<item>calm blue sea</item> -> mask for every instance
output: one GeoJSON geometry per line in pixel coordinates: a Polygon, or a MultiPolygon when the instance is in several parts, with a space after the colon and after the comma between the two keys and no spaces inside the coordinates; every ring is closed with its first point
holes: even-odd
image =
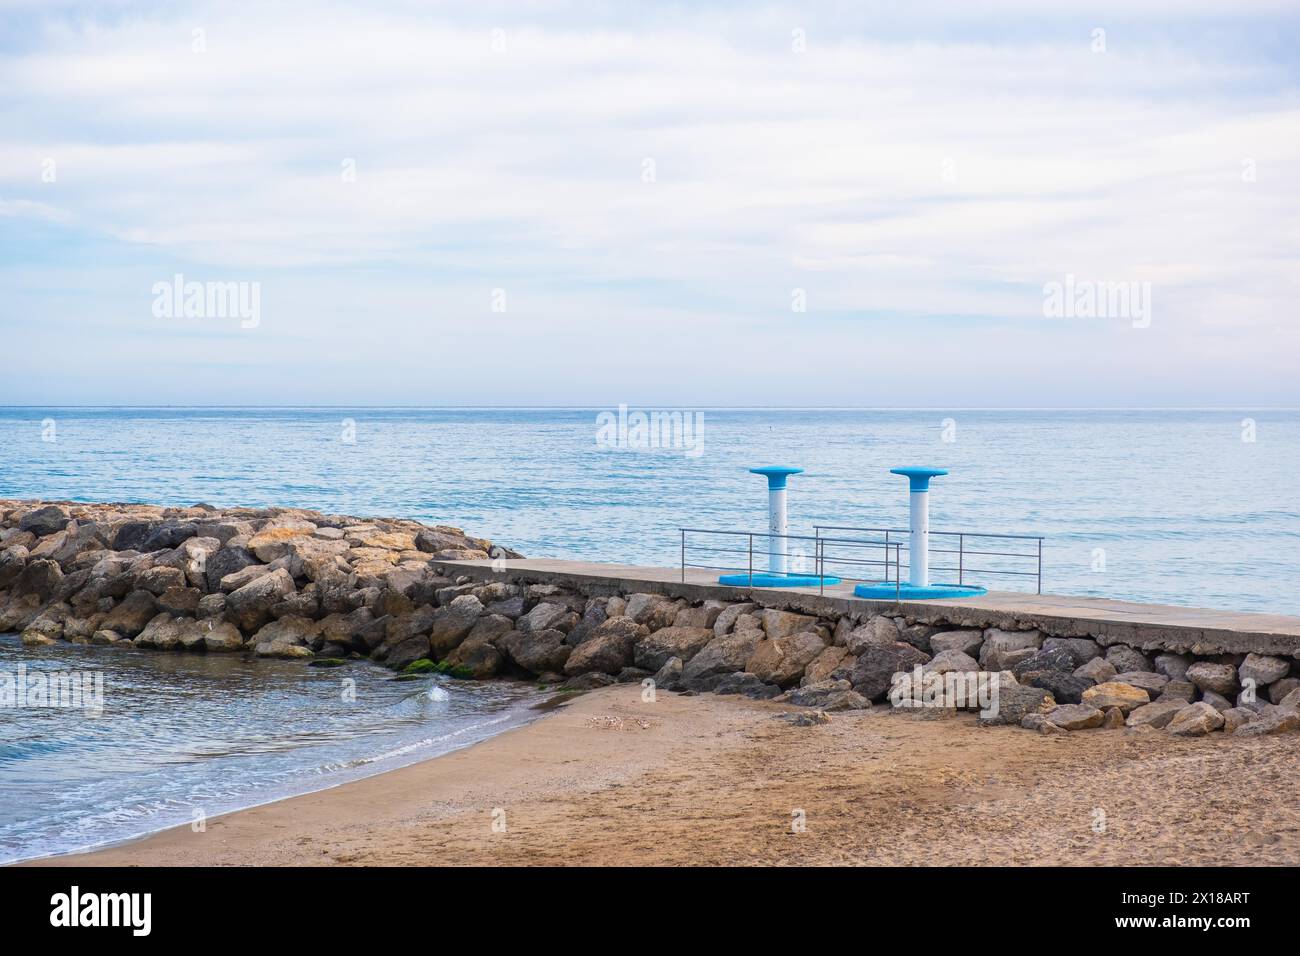
{"type": "MultiPolygon", "coordinates": [[[[356,409],[0,408],[0,496],[222,505],[292,505],[363,515],[393,515],[454,524],[532,555],[671,565],[680,560],[679,526],[766,529],[763,480],[745,472],[752,464],[794,464],[808,469],[789,486],[792,534],[823,524],[904,527],[908,519],[904,480],[887,474],[893,465],[928,464],[951,469],[932,489],[932,529],[1044,534],[1044,591],[1258,611],[1300,613],[1300,411],[1114,411],[699,410],[704,427],[690,448],[602,447],[598,409],[356,409]]],[[[990,576],[979,583],[1011,589],[1034,586],[1029,579],[990,576]]]]}

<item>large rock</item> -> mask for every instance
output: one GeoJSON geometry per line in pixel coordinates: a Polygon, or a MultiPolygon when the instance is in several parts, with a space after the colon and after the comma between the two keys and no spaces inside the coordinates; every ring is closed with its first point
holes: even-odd
{"type": "Polygon", "coordinates": [[[1010,670],[1016,663],[1029,657],[1038,651],[1042,643],[1042,635],[1038,630],[1020,631],[1006,631],[995,628],[991,628],[986,631],[979,658],[981,669],[988,671],[1010,670]]]}
{"type": "Polygon", "coordinates": [[[1128,714],[1134,709],[1150,702],[1150,696],[1145,690],[1115,681],[1109,681],[1089,688],[1082,693],[1081,702],[1104,710],[1117,706],[1123,713],[1128,714]]]}
{"type": "Polygon", "coordinates": [[[913,670],[916,665],[924,665],[929,659],[927,655],[908,644],[898,642],[888,645],[866,643],[857,658],[850,680],[854,690],[873,702],[883,697],[889,690],[896,674],[913,670]]]}
{"type": "Polygon", "coordinates": [[[998,686],[998,696],[996,705],[987,716],[981,715],[978,722],[981,726],[1002,725],[1020,725],[1026,716],[1040,714],[1044,715],[1056,707],[1056,702],[1049,692],[1040,688],[1013,684],[1007,685],[1000,682],[998,686]]]}
{"type": "Polygon", "coordinates": [[[763,609],[761,616],[763,630],[769,639],[777,639],[792,634],[810,630],[817,624],[817,618],[812,616],[799,614],[783,610],[763,609]]]}
{"type": "Polygon", "coordinates": [[[668,690],[676,688],[680,683],[683,670],[683,662],[678,657],[669,659],[653,676],[651,680],[656,687],[668,690]]]}
{"type": "Polygon", "coordinates": [[[932,653],[937,655],[950,650],[955,650],[972,657],[978,655],[984,639],[982,630],[966,630],[950,630],[932,634],[929,639],[932,653]]]}
{"type": "Polygon", "coordinates": [[[713,689],[715,694],[724,695],[739,695],[755,699],[770,699],[779,695],[782,691],[777,685],[765,682],[755,675],[747,672],[737,672],[723,677],[713,689]]]}
{"type": "Polygon", "coordinates": [[[1069,674],[1079,665],[1077,658],[1068,648],[1059,646],[1051,648],[1044,648],[1037,651],[1014,664],[1010,669],[1019,679],[1023,674],[1040,671],[1057,671],[1069,674]]]}
{"type": "Polygon", "coordinates": [[[741,671],[764,637],[763,632],[755,629],[746,629],[721,637],[716,637],[683,666],[681,685],[691,690],[711,690],[726,675],[741,671]]]}
{"type": "Polygon", "coordinates": [[[280,568],[254,580],[227,594],[226,617],[246,634],[254,634],[271,619],[271,609],[288,595],[296,591],[293,579],[287,570],[280,568]]]}
{"type": "Polygon", "coordinates": [[[321,630],[319,623],[296,615],[290,615],[271,622],[260,628],[252,638],[252,642],[260,656],[279,656],[260,653],[262,645],[273,645],[310,646],[321,630]]]}
{"type": "Polygon", "coordinates": [[[33,595],[42,603],[48,601],[58,590],[64,578],[62,571],[57,562],[47,559],[28,560],[15,581],[12,591],[15,597],[33,595]]]}
{"type": "Polygon", "coordinates": [[[221,591],[223,579],[227,576],[258,563],[256,559],[246,548],[238,546],[226,546],[206,556],[204,567],[207,591],[221,591]]]}
{"type": "Polygon", "coordinates": [[[111,542],[111,548],[115,551],[143,551],[145,542],[161,522],[141,521],[127,521],[116,529],[111,542]]]}
{"type": "Polygon", "coordinates": [[[525,633],[552,629],[569,615],[571,609],[564,604],[543,602],[537,605],[525,615],[519,618],[514,628],[525,633]]]}
{"type": "Polygon", "coordinates": [[[1274,706],[1268,709],[1246,724],[1235,731],[1234,736],[1251,737],[1284,733],[1300,729],[1300,711],[1289,708],[1274,706]]]}
{"type": "MultiPolygon", "coordinates": [[[[845,645],[851,654],[860,656],[867,646],[890,647],[897,643],[901,643],[899,630],[896,623],[889,616],[877,615],[853,630],[847,635],[845,645]]],[[[933,647],[933,637],[931,643],[933,647]]]]}
{"type": "Polygon", "coordinates": [[[1168,733],[1180,736],[1201,736],[1224,726],[1224,718],[1217,710],[1202,701],[1187,706],[1177,712],[1165,727],[1168,733]]]}
{"type": "Polygon", "coordinates": [[[448,654],[469,634],[484,612],[484,606],[475,595],[461,595],[444,607],[437,609],[432,619],[429,636],[432,652],[437,659],[442,659],[448,654]]]}
{"type": "Polygon", "coordinates": [[[12,546],[0,551],[0,590],[9,588],[19,577],[23,571],[28,554],[28,549],[22,546],[12,546]]]}
{"type": "Polygon", "coordinates": [[[841,646],[830,646],[823,649],[806,668],[801,683],[806,686],[830,679],[832,674],[840,667],[849,655],[847,647],[841,646]]]}
{"type": "Polygon", "coordinates": [[[1168,724],[1178,712],[1188,706],[1186,702],[1178,700],[1158,700],[1151,703],[1136,707],[1127,715],[1126,726],[1133,727],[1148,725],[1158,729],[1162,728],[1168,724]]]}
{"type": "Polygon", "coordinates": [[[666,596],[658,594],[642,593],[636,593],[628,596],[626,607],[622,616],[630,617],[637,623],[645,624],[657,607],[669,600],[666,596]]]}
{"type": "Polygon", "coordinates": [[[1186,675],[1188,680],[1203,691],[1211,691],[1221,695],[1234,695],[1239,688],[1237,670],[1231,665],[1200,661],[1188,668],[1186,675]]]}
{"type": "Polygon", "coordinates": [[[1271,684],[1268,689],[1268,699],[1275,704],[1283,704],[1288,698],[1295,697],[1300,700],[1300,695],[1296,695],[1300,689],[1300,678],[1292,678],[1288,677],[1271,684]]]}
{"type": "Polygon", "coordinates": [[[156,566],[142,571],[136,576],[136,587],[149,591],[155,595],[160,596],[170,589],[186,587],[187,581],[184,572],[174,567],[156,566]]]}
{"type": "Polygon", "coordinates": [[[1243,683],[1247,680],[1253,680],[1258,689],[1280,680],[1288,674],[1290,667],[1289,661],[1276,657],[1250,653],[1238,668],[1239,678],[1243,683]]]}
{"type": "Polygon", "coordinates": [[[1105,717],[1103,711],[1087,704],[1067,704],[1058,706],[1046,714],[1048,720],[1062,729],[1074,731],[1099,727],[1103,724],[1105,717]]]}
{"type": "Polygon", "coordinates": [[[636,645],[637,638],[634,634],[623,631],[603,630],[598,627],[591,637],[573,649],[564,666],[563,673],[572,676],[583,673],[594,672],[616,675],[633,662],[633,650],[636,645]]]}
{"type": "MultiPolygon", "coordinates": [[[[671,626],[640,638],[635,645],[634,658],[636,666],[657,672],[671,657],[677,657],[686,663],[716,637],[714,631],[709,627],[671,626]]],[[[607,624],[617,621],[619,629],[629,633],[632,628],[644,632],[645,628],[626,617],[608,619],[607,624]]]]}
{"type": "Polygon", "coordinates": [[[1247,708],[1238,707],[1222,712],[1224,720],[1223,732],[1231,736],[1243,726],[1256,720],[1258,716],[1255,711],[1247,708]]]}
{"type": "Polygon", "coordinates": [[[1076,668],[1083,665],[1092,660],[1103,657],[1103,650],[1097,642],[1089,638],[1072,638],[1050,637],[1043,640],[1042,650],[1064,650],[1072,656],[1076,668]]]}
{"type": "Polygon", "coordinates": [[[499,639],[496,646],[508,655],[515,664],[524,670],[536,675],[562,672],[573,648],[564,642],[564,634],[555,630],[525,633],[518,631],[513,631],[499,639]]]}
{"type": "Polygon", "coordinates": [[[154,617],[134,640],[134,646],[162,650],[172,650],[180,646],[185,625],[192,622],[185,618],[176,617],[164,612],[154,617]]]}
{"type": "Polygon", "coordinates": [[[1169,682],[1169,678],[1159,673],[1148,671],[1120,672],[1112,680],[1145,690],[1152,699],[1160,695],[1165,687],[1169,682]]]}
{"type": "Polygon", "coordinates": [[[1152,671],[1151,661],[1143,653],[1125,645],[1113,645],[1107,649],[1105,656],[1107,660],[1115,666],[1118,673],[1137,671],[1152,671]]]}
{"type": "Polygon", "coordinates": [[[1166,676],[1172,681],[1185,681],[1188,668],[1196,661],[1191,655],[1168,653],[1162,653],[1155,656],[1153,666],[1155,671],[1166,676]]]}
{"type": "Polygon", "coordinates": [[[1061,671],[1051,670],[1031,672],[1019,675],[1017,678],[1023,685],[1037,687],[1049,691],[1059,704],[1082,704],[1084,692],[1095,685],[1092,680],[1061,671]]]}
{"type": "Polygon", "coordinates": [[[980,670],[978,662],[967,654],[958,650],[951,649],[938,652],[930,661],[923,665],[923,672],[942,674],[953,672],[976,672],[980,670]]]}
{"type": "Polygon", "coordinates": [[[1101,683],[1114,678],[1117,674],[1115,666],[1101,656],[1097,656],[1082,664],[1073,671],[1073,676],[1091,681],[1095,683],[1101,683]]]}
{"type": "Polygon", "coordinates": [[[226,592],[232,592],[277,570],[275,567],[255,563],[225,575],[219,581],[220,590],[226,592]]]}
{"type": "Polygon", "coordinates": [[[100,628],[114,632],[122,639],[130,640],[138,636],[158,612],[154,595],[147,591],[139,590],[130,593],[116,606],[112,609],[101,623],[100,628]]]}
{"type": "Polygon", "coordinates": [[[743,614],[747,614],[755,610],[757,606],[754,602],[741,602],[729,605],[720,612],[713,625],[714,635],[720,637],[731,633],[735,626],[738,617],[743,614]]]}
{"type": "Polygon", "coordinates": [[[195,622],[202,633],[204,649],[210,652],[227,652],[239,650],[245,642],[243,637],[237,628],[229,622],[212,619],[195,622]]]}
{"type": "Polygon", "coordinates": [[[785,688],[797,683],[802,676],[806,667],[826,648],[826,644],[818,634],[806,631],[792,632],[777,638],[769,638],[760,642],[746,664],[745,670],[763,682],[785,688]]]}
{"type": "Polygon", "coordinates": [[[309,522],[292,522],[278,526],[263,528],[249,539],[247,548],[263,562],[269,563],[293,553],[297,546],[311,541],[315,526],[309,522]]]}
{"type": "Polygon", "coordinates": [[[448,654],[444,661],[449,665],[468,669],[474,679],[488,679],[498,674],[505,660],[501,652],[485,639],[476,639],[471,635],[448,654]]]}
{"type": "Polygon", "coordinates": [[[49,505],[29,512],[18,522],[19,531],[27,532],[39,537],[52,534],[64,530],[69,520],[68,513],[60,507],[53,505],[49,505]]]}
{"type": "Polygon", "coordinates": [[[384,664],[391,669],[400,670],[417,660],[428,659],[438,656],[432,652],[429,639],[424,635],[415,635],[394,643],[385,643],[376,654],[376,658],[382,658],[384,664]]]}
{"type": "Polygon", "coordinates": [[[712,629],[721,613],[727,606],[724,602],[710,600],[704,602],[701,606],[684,608],[678,611],[673,620],[672,626],[712,629]]]}
{"type": "Polygon", "coordinates": [[[848,680],[837,680],[822,681],[797,687],[783,694],[777,701],[805,707],[813,707],[823,711],[864,710],[871,708],[871,701],[852,689],[848,680]]]}

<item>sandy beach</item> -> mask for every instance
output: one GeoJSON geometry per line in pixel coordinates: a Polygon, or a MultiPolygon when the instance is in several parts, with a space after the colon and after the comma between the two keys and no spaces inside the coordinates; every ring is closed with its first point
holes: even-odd
{"type": "Polygon", "coordinates": [[[1094,731],[1047,737],[1013,727],[978,728],[973,716],[941,717],[885,711],[835,714],[827,725],[797,726],[775,717],[789,708],[732,697],[660,695],[655,702],[642,701],[639,686],[623,685],[584,694],[532,724],[455,753],[354,783],[213,819],[202,834],[183,827],[91,854],[47,859],[37,865],[756,865],[787,864],[916,865],[1049,864],[1079,865],[1294,864],[1300,860],[1300,807],[1294,735],[1242,740],[1094,731]]]}

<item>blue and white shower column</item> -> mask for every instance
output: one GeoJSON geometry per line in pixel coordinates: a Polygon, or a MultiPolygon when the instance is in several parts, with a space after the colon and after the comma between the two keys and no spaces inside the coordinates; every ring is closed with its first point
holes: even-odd
{"type": "Polygon", "coordinates": [[[789,569],[787,483],[789,476],[802,473],[802,468],[786,466],[764,466],[748,469],[751,473],[765,476],[768,481],[768,571],[764,573],[743,573],[722,575],[719,579],[720,584],[738,586],[773,587],[796,587],[838,584],[840,579],[828,576],[821,578],[815,574],[791,573],[789,569]]]}
{"type": "Polygon", "coordinates": [[[854,592],[857,597],[873,599],[910,599],[917,600],[970,597],[986,594],[986,588],[954,584],[931,584],[929,572],[929,483],[932,478],[949,474],[946,469],[922,467],[891,468],[891,473],[909,478],[909,531],[908,554],[909,581],[906,585],[890,581],[879,583],[857,585],[854,592]]]}

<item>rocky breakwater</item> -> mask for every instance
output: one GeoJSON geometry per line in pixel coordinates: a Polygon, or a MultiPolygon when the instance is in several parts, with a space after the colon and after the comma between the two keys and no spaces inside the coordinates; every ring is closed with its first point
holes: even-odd
{"type": "Polygon", "coordinates": [[[690,693],[711,692],[774,700],[826,713],[884,705],[944,714],[975,709],[984,725],[1012,724],[1051,734],[1107,728],[1192,736],[1220,732],[1247,737],[1300,729],[1300,668],[1294,658],[1256,654],[1150,653],[1128,645],[1047,633],[1041,626],[979,627],[862,610],[822,615],[742,601],[696,600],[653,593],[624,593],[615,578],[588,588],[530,581],[509,571],[447,562],[519,556],[452,528],[287,509],[217,509],[0,501],[0,631],[18,631],[28,646],[61,641],[196,652],[241,652],[253,658],[301,658],[320,664],[367,658],[399,670],[439,670],[463,677],[519,676],[574,692],[616,682],[651,681],[657,689],[690,693]],[[933,684],[934,694],[897,693],[904,678],[933,684]],[[996,701],[960,691],[996,682],[996,701]]]}
{"type": "Polygon", "coordinates": [[[0,500],[0,632],[19,631],[26,646],[66,642],[210,652],[244,651],[260,657],[373,656],[398,663],[419,647],[405,639],[428,631],[438,590],[454,583],[431,570],[431,559],[468,559],[515,554],[450,527],[429,527],[413,521],[360,518],[295,509],[213,508],[0,500]]]}

